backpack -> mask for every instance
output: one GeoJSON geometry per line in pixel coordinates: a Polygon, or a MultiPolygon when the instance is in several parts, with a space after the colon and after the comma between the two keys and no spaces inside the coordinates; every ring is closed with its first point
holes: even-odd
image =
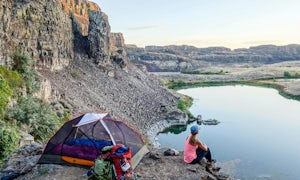
{"type": "Polygon", "coordinates": [[[133,171],[132,166],[132,156],[130,148],[127,147],[122,144],[115,144],[111,149],[109,153],[109,158],[113,165],[113,179],[118,180],[124,180],[137,179],[136,175],[133,171]]]}
{"type": "Polygon", "coordinates": [[[97,158],[95,161],[95,162],[94,166],[91,167],[88,173],[88,179],[91,180],[111,180],[112,178],[112,170],[111,163],[109,161],[105,161],[101,158],[97,158]]]}

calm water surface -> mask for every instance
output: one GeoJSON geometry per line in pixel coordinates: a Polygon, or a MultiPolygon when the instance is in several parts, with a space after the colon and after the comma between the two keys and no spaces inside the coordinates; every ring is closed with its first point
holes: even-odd
{"type": "MultiPolygon", "coordinates": [[[[214,156],[217,160],[223,171],[238,179],[292,179],[300,179],[300,102],[298,101],[287,99],[279,95],[277,91],[273,89],[248,86],[223,86],[219,87],[210,87],[194,88],[182,90],[178,92],[187,95],[194,99],[194,103],[190,110],[194,116],[201,114],[203,119],[214,118],[222,122],[216,126],[200,125],[201,129],[198,137],[209,146],[214,156]]],[[[184,142],[189,133],[189,127],[195,123],[195,122],[185,127],[178,127],[168,132],[162,133],[157,136],[162,147],[171,147],[179,150],[183,150],[184,142]]]]}

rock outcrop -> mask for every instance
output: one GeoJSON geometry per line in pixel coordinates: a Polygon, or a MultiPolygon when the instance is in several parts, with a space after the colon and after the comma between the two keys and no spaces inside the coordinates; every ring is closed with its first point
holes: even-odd
{"type": "Polygon", "coordinates": [[[149,71],[172,71],[191,71],[196,69],[207,65],[218,64],[232,64],[236,63],[253,64],[267,64],[279,62],[283,61],[300,60],[300,45],[292,45],[280,46],[270,45],[266,45],[251,47],[248,49],[238,49],[232,50],[228,48],[224,47],[197,48],[193,46],[185,46],[187,45],[177,46],[172,45],[170,46],[147,46],[144,48],[140,48],[133,45],[127,45],[127,57],[134,62],[138,64],[142,64],[146,66],[149,71]]]}
{"type": "Polygon", "coordinates": [[[9,51],[7,49],[6,51],[7,43],[8,39],[10,35],[9,34],[9,27],[11,19],[12,8],[13,4],[13,0],[8,1],[8,0],[6,1],[1,1],[0,4],[0,44],[1,51],[0,52],[0,64],[3,65],[7,65],[8,67],[9,63],[7,59],[6,59],[8,55],[7,55],[9,51]]]}
{"type": "Polygon", "coordinates": [[[72,30],[72,25],[69,16],[62,11],[60,6],[55,0],[47,1],[49,0],[33,1],[20,0],[12,1],[6,0],[1,2],[0,18],[2,18],[0,23],[1,39],[0,45],[1,49],[0,56],[0,64],[9,65],[12,63],[10,56],[14,51],[22,51],[27,53],[35,60],[36,66],[48,68],[52,70],[59,69],[68,66],[74,55],[73,51],[72,30]]]}
{"type": "Polygon", "coordinates": [[[73,59],[75,52],[79,52],[88,53],[91,58],[95,59],[95,62],[102,66],[110,66],[110,57],[112,53],[115,60],[115,55],[113,51],[110,47],[110,24],[109,26],[107,15],[103,13],[97,4],[84,0],[75,1],[73,0],[52,0],[48,1],[44,0],[40,1],[35,0],[31,1],[21,0],[13,1],[9,0],[1,1],[0,14],[1,21],[0,24],[0,46],[1,50],[0,55],[0,64],[8,66],[12,64],[11,56],[14,52],[19,51],[29,54],[35,62],[35,67],[41,69],[46,68],[52,70],[61,70],[69,65],[73,59]]]}
{"type": "Polygon", "coordinates": [[[75,21],[77,27],[81,35],[86,36],[88,35],[89,27],[89,17],[88,12],[89,10],[94,11],[101,11],[100,7],[96,4],[87,0],[75,0],[77,1],[71,0],[58,0],[62,7],[62,8],[67,15],[73,17],[73,21],[75,21]]]}
{"type": "Polygon", "coordinates": [[[8,157],[6,158],[5,163],[3,167],[0,172],[0,173],[4,175],[7,174],[16,173],[20,175],[25,174],[32,170],[32,169],[36,164],[39,158],[42,153],[42,146],[38,144],[34,143],[26,145],[23,146],[8,157]]]}
{"type": "Polygon", "coordinates": [[[126,51],[126,47],[124,38],[122,33],[111,33],[110,36],[110,46],[111,52],[110,57],[111,55],[111,60],[119,65],[123,68],[126,67],[127,62],[126,51]]]}
{"type": "Polygon", "coordinates": [[[95,59],[98,64],[106,64],[110,63],[110,26],[108,22],[108,17],[103,12],[99,11],[91,11],[89,12],[90,22],[89,33],[88,37],[89,49],[89,56],[94,59],[95,59]]]}

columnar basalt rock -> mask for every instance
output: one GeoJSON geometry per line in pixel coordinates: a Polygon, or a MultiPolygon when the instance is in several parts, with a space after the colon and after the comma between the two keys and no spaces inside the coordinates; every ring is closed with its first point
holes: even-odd
{"type": "Polygon", "coordinates": [[[69,65],[70,59],[73,59],[73,51],[72,28],[70,19],[61,9],[61,8],[57,2],[52,0],[50,1],[46,0],[36,1],[23,1],[19,0],[14,2],[8,1],[1,1],[2,5],[1,7],[0,16],[2,19],[0,23],[1,31],[1,42],[0,44],[2,53],[1,64],[10,64],[11,62],[10,55],[17,50],[22,51],[30,55],[35,62],[37,67],[45,67],[54,70],[58,70],[69,65]]]}
{"type": "Polygon", "coordinates": [[[90,22],[88,35],[89,51],[89,56],[94,59],[95,59],[97,64],[101,65],[106,64],[110,64],[110,34],[110,26],[108,22],[108,18],[106,14],[100,11],[89,11],[89,20],[90,22]]]}
{"type": "Polygon", "coordinates": [[[120,67],[124,68],[126,65],[127,61],[125,45],[125,41],[122,33],[111,33],[110,36],[110,57],[113,62],[117,63],[120,67]]]}
{"type": "Polygon", "coordinates": [[[93,58],[98,65],[107,72],[111,71],[112,65],[112,61],[124,67],[126,56],[124,45],[124,39],[121,34],[111,34],[108,19],[106,14],[102,12],[98,5],[92,2],[85,0],[52,0],[48,1],[44,0],[40,1],[17,1],[7,0],[1,1],[0,14],[1,21],[0,24],[0,45],[1,49],[0,56],[0,64],[7,65],[12,63],[10,56],[16,50],[24,52],[31,56],[35,63],[35,67],[42,69],[45,68],[52,70],[60,70],[69,65],[74,56],[74,52],[87,53],[93,58]]]}
{"type": "Polygon", "coordinates": [[[75,18],[73,19],[76,23],[76,27],[77,26],[82,36],[86,36],[88,35],[89,25],[89,17],[88,12],[89,10],[96,11],[101,11],[100,7],[95,3],[91,2],[87,0],[75,0],[77,1],[71,0],[58,0],[59,4],[60,3],[63,10],[68,16],[72,16],[75,18]]]}
{"type": "Polygon", "coordinates": [[[1,1],[0,4],[0,50],[1,48],[0,55],[0,65],[9,65],[9,61],[7,59],[8,54],[7,56],[8,51],[6,50],[8,38],[9,38],[9,29],[11,18],[10,14],[11,15],[13,3],[13,0],[8,0],[4,1],[1,1]]]}

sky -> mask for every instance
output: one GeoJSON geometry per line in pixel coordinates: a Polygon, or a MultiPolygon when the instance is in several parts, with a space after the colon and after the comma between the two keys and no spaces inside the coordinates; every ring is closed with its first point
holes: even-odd
{"type": "Polygon", "coordinates": [[[192,45],[198,47],[225,46],[232,49],[243,48],[265,44],[283,45],[292,44],[300,44],[300,0],[147,0],[91,0],[97,3],[100,7],[108,16],[112,32],[119,32],[123,33],[126,44],[134,44],[141,47],[149,45],[192,45]]]}

